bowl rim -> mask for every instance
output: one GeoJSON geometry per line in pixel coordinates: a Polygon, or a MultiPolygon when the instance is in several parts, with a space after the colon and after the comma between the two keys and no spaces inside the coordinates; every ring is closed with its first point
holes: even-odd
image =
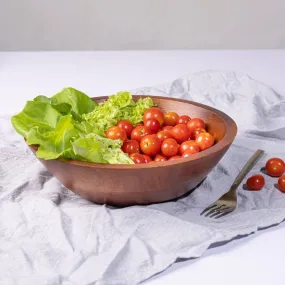
{"type": "MultiPolygon", "coordinates": [[[[229,116],[225,113],[219,110],[209,106],[189,100],[164,96],[148,95],[140,95],[136,94],[131,96],[136,99],[149,97],[166,100],[179,102],[188,104],[196,106],[213,112],[220,116],[224,120],[226,127],[226,133],[224,137],[216,144],[210,148],[196,154],[191,155],[191,157],[183,158],[175,160],[159,162],[152,163],[138,164],[108,164],[88,162],[63,158],[53,159],[65,163],[83,167],[87,167],[101,169],[134,170],[148,168],[166,167],[184,164],[193,161],[199,160],[204,158],[212,154],[220,151],[224,148],[230,145],[234,140],[237,134],[237,126],[234,120],[229,116]]],[[[96,97],[92,97],[91,99],[96,102],[97,101],[102,101],[106,100],[110,96],[100,96],[96,97]]],[[[36,145],[27,145],[34,150],[38,150],[36,145]]]]}

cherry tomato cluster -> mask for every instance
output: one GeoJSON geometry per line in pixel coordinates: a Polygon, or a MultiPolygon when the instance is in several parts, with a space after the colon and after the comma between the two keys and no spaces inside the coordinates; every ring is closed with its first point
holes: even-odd
{"type": "MultiPolygon", "coordinates": [[[[285,172],[285,164],[283,160],[279,158],[270,158],[266,163],[265,168],[268,175],[272,177],[279,177],[278,182],[278,186],[280,190],[280,191],[285,193],[285,175],[283,175],[285,172]]],[[[265,183],[265,179],[262,175],[258,174],[251,176],[247,181],[247,185],[248,189],[254,191],[258,191],[260,190],[264,187],[265,183]]]]}
{"type": "Polygon", "coordinates": [[[106,131],[106,137],[110,139],[119,139],[123,141],[122,150],[127,153],[134,163],[138,164],[142,163],[157,162],[178,159],[184,157],[188,157],[194,154],[207,149],[213,146],[215,142],[214,138],[211,134],[207,132],[205,122],[199,118],[191,118],[186,115],[179,116],[176,112],[168,112],[164,113],[160,108],[152,107],[145,111],[143,117],[143,121],[135,126],[128,120],[120,120],[117,125],[110,128],[106,131]]]}

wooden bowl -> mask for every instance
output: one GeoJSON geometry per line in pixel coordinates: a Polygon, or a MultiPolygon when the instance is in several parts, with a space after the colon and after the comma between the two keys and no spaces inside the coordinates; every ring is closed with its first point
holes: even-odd
{"type": "MultiPolygon", "coordinates": [[[[189,158],[183,158],[170,161],[146,164],[124,165],[117,165],[88,163],[79,161],[62,159],[52,160],[40,160],[43,165],[66,187],[82,197],[100,204],[108,204],[118,206],[141,205],[167,201],[181,196],[195,187],[202,181],[217,164],[226,152],[232,143],[237,133],[237,127],[234,121],[227,115],[220,111],[210,107],[190,101],[165,97],[149,96],[164,111],[174,111],[181,115],[185,114],[191,117],[197,117],[201,118],[206,122],[208,130],[215,138],[217,142],[214,146],[209,149],[193,155],[189,158]]],[[[92,100],[99,102],[106,100],[108,97],[97,97],[92,100]]],[[[133,96],[135,101],[140,97],[148,97],[146,96],[133,96]]],[[[35,146],[30,146],[35,154],[36,149],[35,146]]]]}

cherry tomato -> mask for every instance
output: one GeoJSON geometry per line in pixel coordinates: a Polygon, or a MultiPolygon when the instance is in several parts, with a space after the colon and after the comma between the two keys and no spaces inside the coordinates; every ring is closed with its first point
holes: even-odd
{"type": "Polygon", "coordinates": [[[191,150],[188,150],[184,151],[184,153],[182,155],[183,158],[186,158],[192,156],[194,154],[191,150]]]}
{"type": "Polygon", "coordinates": [[[188,141],[183,142],[180,147],[179,150],[179,154],[182,155],[183,155],[185,151],[188,151],[189,155],[190,153],[194,154],[200,152],[200,148],[199,147],[196,143],[196,142],[192,140],[188,140],[188,141]]]}
{"type": "Polygon", "coordinates": [[[249,178],[248,178],[246,183],[249,190],[257,191],[262,189],[265,184],[265,180],[263,176],[258,174],[254,175],[249,178]]]}
{"type": "Polygon", "coordinates": [[[130,159],[136,164],[139,164],[146,163],[145,159],[143,155],[138,153],[134,153],[130,155],[130,159]]]}
{"type": "Polygon", "coordinates": [[[154,159],[155,162],[158,162],[167,161],[167,157],[160,153],[156,155],[154,159]]]}
{"type": "Polygon", "coordinates": [[[173,160],[181,158],[181,156],[177,155],[175,155],[171,157],[167,160],[173,160]]]}
{"type": "Polygon", "coordinates": [[[132,124],[129,120],[120,120],[117,124],[117,126],[125,130],[127,137],[130,137],[131,135],[131,133],[134,128],[132,124]]]}
{"type": "Polygon", "coordinates": [[[177,113],[175,112],[168,112],[164,114],[164,124],[167,126],[175,126],[179,117],[177,113]]]}
{"type": "Polygon", "coordinates": [[[201,133],[206,133],[206,130],[202,128],[198,128],[194,131],[193,136],[193,137],[195,140],[197,136],[201,133]]]}
{"type": "Polygon", "coordinates": [[[128,153],[129,155],[133,153],[139,153],[140,151],[140,147],[138,141],[134,140],[128,140],[123,143],[122,148],[123,152],[128,153]]]}
{"type": "Polygon", "coordinates": [[[146,126],[138,126],[134,128],[131,134],[131,139],[140,142],[143,137],[150,134],[148,130],[144,127],[146,126]]]}
{"type": "Polygon", "coordinates": [[[178,148],[179,148],[177,143],[176,140],[175,140],[171,138],[168,138],[164,140],[161,146],[161,151],[165,156],[170,157],[176,155],[178,152],[178,148]]]}
{"type": "Polygon", "coordinates": [[[160,124],[158,120],[150,118],[146,120],[144,125],[149,132],[153,134],[158,132],[160,128],[160,124]]]}
{"type": "Polygon", "coordinates": [[[280,191],[284,192],[285,194],[285,175],[281,176],[278,180],[278,184],[280,191]]]}
{"type": "Polygon", "coordinates": [[[157,136],[161,141],[162,143],[165,139],[169,138],[172,138],[172,136],[170,132],[168,131],[164,131],[164,130],[159,132],[158,131],[157,136]]]}
{"type": "Polygon", "coordinates": [[[268,160],[265,167],[268,174],[273,177],[280,177],[285,171],[285,164],[283,160],[279,158],[272,158],[268,160]]]}
{"type": "Polygon", "coordinates": [[[145,125],[146,120],[149,119],[155,119],[159,121],[160,125],[163,125],[164,121],[164,115],[161,109],[160,109],[156,107],[153,107],[146,110],[143,116],[143,121],[145,125]]]}
{"type": "Polygon", "coordinates": [[[194,133],[197,128],[201,128],[206,129],[206,127],[205,123],[202,119],[198,118],[192,118],[187,124],[188,127],[191,132],[191,133],[195,134],[194,133]]]}
{"type": "Polygon", "coordinates": [[[137,123],[135,126],[135,127],[139,126],[143,126],[145,124],[141,123],[137,123]]]}
{"type": "Polygon", "coordinates": [[[201,151],[205,150],[213,146],[215,141],[214,142],[214,138],[211,134],[207,133],[201,133],[196,137],[195,141],[196,143],[199,147],[201,151]]]}
{"type": "Polygon", "coordinates": [[[174,127],[172,126],[164,126],[162,129],[162,131],[172,131],[170,130],[174,127]]]}
{"type": "Polygon", "coordinates": [[[172,128],[170,132],[174,139],[179,143],[181,143],[187,140],[191,137],[191,133],[187,126],[184,124],[178,124],[172,128]]]}
{"type": "Polygon", "coordinates": [[[150,156],[154,156],[160,152],[161,144],[161,142],[159,138],[154,134],[152,135],[148,135],[142,138],[140,145],[141,151],[145,154],[150,156]]]}
{"type": "Polygon", "coordinates": [[[147,163],[152,162],[152,160],[150,156],[143,154],[144,159],[145,157],[145,162],[147,163]]]}
{"type": "Polygon", "coordinates": [[[126,131],[117,126],[113,126],[115,127],[109,127],[111,128],[107,129],[106,134],[105,132],[107,138],[114,140],[121,139],[119,140],[125,141],[127,138],[126,131]]]}
{"type": "Polygon", "coordinates": [[[181,116],[180,116],[177,121],[177,124],[183,124],[187,125],[187,124],[191,119],[189,116],[185,115],[181,116]]]}

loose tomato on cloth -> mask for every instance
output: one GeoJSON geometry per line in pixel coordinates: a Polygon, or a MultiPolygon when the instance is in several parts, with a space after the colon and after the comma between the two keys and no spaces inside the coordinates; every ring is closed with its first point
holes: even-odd
{"type": "Polygon", "coordinates": [[[265,183],[265,180],[263,176],[258,174],[257,174],[248,178],[246,183],[249,190],[256,191],[260,190],[264,187],[265,183]]]}
{"type": "Polygon", "coordinates": [[[268,160],[265,167],[268,174],[269,175],[273,177],[279,177],[284,174],[285,170],[285,164],[283,160],[279,158],[272,158],[268,160]]]}
{"type": "Polygon", "coordinates": [[[285,175],[281,176],[278,180],[278,186],[280,190],[280,191],[285,193],[285,175]]]}

